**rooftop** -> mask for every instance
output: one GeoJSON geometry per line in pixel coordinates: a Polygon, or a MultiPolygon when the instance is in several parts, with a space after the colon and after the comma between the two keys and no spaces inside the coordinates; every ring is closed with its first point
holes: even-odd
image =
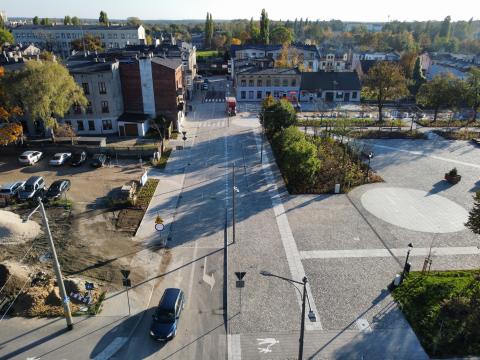
{"type": "Polygon", "coordinates": [[[176,69],[181,66],[182,66],[182,61],[178,59],[173,59],[157,56],[152,58],[152,63],[160,64],[161,65],[172,69],[176,69]]]}
{"type": "Polygon", "coordinates": [[[327,72],[321,71],[319,72],[306,72],[302,73],[301,90],[311,91],[324,90],[361,90],[361,84],[356,72],[327,72]]]}
{"type": "Polygon", "coordinates": [[[21,25],[13,28],[12,31],[19,30],[48,30],[46,29],[63,31],[70,30],[83,30],[87,31],[104,30],[134,30],[138,29],[141,25],[137,26],[123,25],[115,25],[111,26],[99,25],[35,25],[30,24],[26,25],[21,25]]]}
{"type": "Polygon", "coordinates": [[[270,67],[266,68],[254,67],[250,67],[236,71],[238,75],[254,75],[252,74],[259,75],[296,75],[301,74],[300,70],[297,68],[274,68],[270,67]]]}

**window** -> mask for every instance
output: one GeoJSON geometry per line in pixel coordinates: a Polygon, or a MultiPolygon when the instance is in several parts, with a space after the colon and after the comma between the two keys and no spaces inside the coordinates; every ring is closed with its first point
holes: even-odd
{"type": "Polygon", "coordinates": [[[125,39],[125,34],[122,33],[121,36],[122,39],[125,39]]]}
{"type": "Polygon", "coordinates": [[[71,34],[69,33],[67,33],[67,39],[70,39],[71,38],[71,34]]]}
{"type": "Polygon", "coordinates": [[[254,80],[253,79],[249,79],[249,87],[254,87],[254,80]]]}
{"type": "Polygon", "coordinates": [[[262,99],[262,91],[257,91],[257,99],[262,99]]]}
{"type": "Polygon", "coordinates": [[[247,80],[243,79],[241,81],[241,87],[246,87],[246,81],[247,80]]]}
{"type": "Polygon", "coordinates": [[[110,32],[108,35],[108,39],[111,39],[112,38],[112,34],[110,32]]]}
{"type": "Polygon", "coordinates": [[[102,109],[102,113],[109,113],[108,101],[102,101],[101,104],[102,109]]]}
{"type": "Polygon", "coordinates": [[[75,114],[81,114],[81,108],[79,104],[74,104],[73,106],[74,110],[73,108],[75,114]]]}
{"type": "Polygon", "coordinates": [[[246,91],[241,91],[241,99],[246,99],[246,91]]]}
{"type": "Polygon", "coordinates": [[[95,124],[94,120],[89,120],[88,123],[88,129],[91,131],[95,131],[95,124]]]}
{"type": "Polygon", "coordinates": [[[263,86],[263,82],[262,79],[258,79],[257,82],[257,87],[262,87],[263,86]]]}
{"type": "Polygon", "coordinates": [[[340,62],[337,62],[336,65],[337,67],[340,66],[340,62]]]}
{"type": "Polygon", "coordinates": [[[113,36],[114,39],[117,39],[117,35],[116,32],[113,36]]]}
{"type": "Polygon", "coordinates": [[[93,112],[92,104],[91,101],[88,101],[86,109],[86,113],[88,114],[92,114],[93,112]]]}
{"type": "Polygon", "coordinates": [[[311,60],[308,64],[309,68],[312,69],[313,69],[313,63],[311,60]]]}
{"type": "Polygon", "coordinates": [[[286,87],[287,85],[288,87],[288,79],[283,79],[282,82],[282,86],[286,87]]]}
{"type": "Polygon", "coordinates": [[[98,83],[99,89],[99,93],[102,94],[106,94],[107,92],[107,91],[106,87],[105,82],[100,82],[98,83]]]}
{"type": "Polygon", "coordinates": [[[83,131],[84,129],[84,124],[83,120],[77,120],[77,130],[79,131],[83,131]]]}
{"type": "Polygon", "coordinates": [[[254,91],[249,91],[248,93],[248,97],[249,99],[253,99],[254,97],[254,91]]]}
{"type": "Polygon", "coordinates": [[[336,92],[336,98],[338,99],[342,99],[343,97],[343,92],[336,92]]]}
{"type": "Polygon", "coordinates": [[[89,95],[90,94],[89,89],[89,84],[87,83],[82,83],[83,90],[85,95],[89,95]]]}
{"type": "Polygon", "coordinates": [[[274,96],[273,94],[274,98],[278,98],[279,96],[279,91],[274,91],[274,96]]]}
{"type": "Polygon", "coordinates": [[[280,79],[276,78],[275,80],[274,78],[274,85],[275,87],[279,87],[280,85],[280,79]]]}
{"type": "Polygon", "coordinates": [[[266,91],[266,97],[267,97],[271,96],[271,92],[270,91],[266,91]]]}
{"type": "Polygon", "coordinates": [[[291,84],[292,87],[295,87],[296,85],[296,79],[292,79],[291,84]]]}
{"type": "Polygon", "coordinates": [[[267,79],[266,82],[266,87],[271,87],[271,79],[267,79]]]}
{"type": "Polygon", "coordinates": [[[119,48],[119,43],[117,42],[113,43],[115,44],[115,48],[119,48]]]}
{"type": "Polygon", "coordinates": [[[110,120],[102,120],[102,124],[103,130],[112,130],[113,126],[112,128],[112,121],[110,120]]]}
{"type": "Polygon", "coordinates": [[[61,35],[62,40],[63,39],[65,39],[65,35],[63,32],[61,35]]]}
{"type": "Polygon", "coordinates": [[[358,94],[357,91],[353,91],[351,97],[352,99],[356,99],[358,94]]]}

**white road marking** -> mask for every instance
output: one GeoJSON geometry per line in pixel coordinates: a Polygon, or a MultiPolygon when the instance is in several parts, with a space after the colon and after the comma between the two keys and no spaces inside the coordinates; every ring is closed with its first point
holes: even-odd
{"type": "Polygon", "coordinates": [[[480,169],[480,165],[475,164],[461,161],[434,155],[429,155],[431,154],[421,151],[415,151],[400,149],[393,147],[382,145],[368,143],[369,146],[388,149],[390,150],[394,150],[399,152],[403,152],[411,154],[416,155],[433,158],[434,159],[457,164],[476,168],[480,169]]]}
{"type": "Polygon", "coordinates": [[[211,287],[211,291],[212,291],[215,284],[214,274],[210,275],[209,276],[206,272],[207,264],[207,257],[204,258],[203,279],[204,283],[205,282],[211,287]]]}
{"type": "Polygon", "coordinates": [[[275,346],[274,345],[279,343],[279,341],[274,338],[257,338],[258,346],[266,345],[266,347],[258,347],[258,349],[260,353],[268,353],[272,352],[271,347],[275,346]]]}
{"type": "MultiPolygon", "coordinates": [[[[301,259],[323,259],[346,258],[365,258],[386,257],[390,257],[392,252],[396,256],[405,256],[408,250],[407,248],[393,248],[389,250],[385,249],[361,249],[339,250],[322,250],[300,251],[300,255],[301,259]]],[[[432,256],[472,255],[480,255],[480,248],[473,246],[468,247],[444,247],[432,248],[431,251],[432,256]]],[[[410,256],[427,256],[430,252],[430,248],[412,248],[410,256]]]]}
{"type": "Polygon", "coordinates": [[[126,337],[117,337],[99,354],[93,359],[98,360],[107,360],[111,358],[127,341],[129,339],[126,337]]]}
{"type": "Polygon", "coordinates": [[[229,360],[241,360],[241,347],[240,334],[234,334],[230,335],[230,333],[227,337],[228,359],[229,360]]]}
{"type": "MultiPolygon", "coordinates": [[[[298,249],[289,224],[288,218],[285,212],[284,206],[272,173],[270,160],[266,149],[270,146],[266,142],[264,149],[262,167],[264,173],[268,184],[270,184],[268,188],[280,235],[285,252],[291,275],[295,279],[301,280],[305,275],[305,272],[298,249]]],[[[315,300],[311,291],[310,284],[307,283],[306,288],[312,311],[317,315],[317,322],[311,322],[307,317],[305,327],[308,330],[323,330],[323,329],[315,303],[315,300]]],[[[260,151],[261,146],[258,132],[254,132],[254,136],[258,151],[260,151]]],[[[295,292],[300,309],[302,306],[302,299],[296,290],[295,292]]]]}

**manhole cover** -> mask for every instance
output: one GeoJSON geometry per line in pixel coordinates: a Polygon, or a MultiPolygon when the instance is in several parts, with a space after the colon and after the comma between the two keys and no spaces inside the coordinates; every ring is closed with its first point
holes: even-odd
{"type": "Polygon", "coordinates": [[[372,330],[370,326],[368,321],[366,319],[362,318],[356,321],[356,325],[359,330],[363,332],[372,332],[372,330]]]}

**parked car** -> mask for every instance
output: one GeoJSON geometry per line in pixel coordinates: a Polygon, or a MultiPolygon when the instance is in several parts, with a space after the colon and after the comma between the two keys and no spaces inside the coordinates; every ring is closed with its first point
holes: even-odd
{"type": "Polygon", "coordinates": [[[28,165],[32,165],[36,163],[42,158],[43,154],[42,152],[38,151],[25,151],[19,156],[18,160],[21,164],[28,165]]]}
{"type": "Polygon", "coordinates": [[[106,155],[104,154],[94,154],[92,158],[91,165],[93,167],[102,167],[105,165],[106,159],[106,155]]]}
{"type": "Polygon", "coordinates": [[[72,155],[70,164],[73,166],[78,166],[85,162],[86,161],[87,155],[85,151],[80,151],[76,152],[72,155]]]}
{"type": "Polygon", "coordinates": [[[43,197],[45,189],[45,182],[42,176],[31,176],[26,182],[23,189],[19,191],[18,196],[20,200],[31,200],[37,198],[38,196],[43,197]]]}
{"type": "Polygon", "coordinates": [[[53,182],[48,189],[45,194],[45,199],[49,200],[53,200],[58,198],[71,188],[71,184],[70,180],[66,179],[61,179],[53,182]]]}
{"type": "Polygon", "coordinates": [[[50,165],[58,166],[63,164],[73,155],[70,153],[56,153],[49,162],[50,165]]]}
{"type": "Polygon", "coordinates": [[[24,189],[25,181],[17,181],[7,184],[3,185],[0,189],[0,198],[2,198],[7,202],[8,202],[17,197],[19,192],[24,189]]]}
{"type": "Polygon", "coordinates": [[[155,312],[152,317],[153,319],[150,329],[150,336],[156,340],[167,341],[175,337],[177,331],[180,315],[184,307],[185,301],[183,290],[176,288],[167,288],[164,293],[155,312]]]}
{"type": "Polygon", "coordinates": [[[202,89],[204,90],[208,90],[209,86],[207,82],[206,84],[205,81],[202,85],[202,89]]]}

